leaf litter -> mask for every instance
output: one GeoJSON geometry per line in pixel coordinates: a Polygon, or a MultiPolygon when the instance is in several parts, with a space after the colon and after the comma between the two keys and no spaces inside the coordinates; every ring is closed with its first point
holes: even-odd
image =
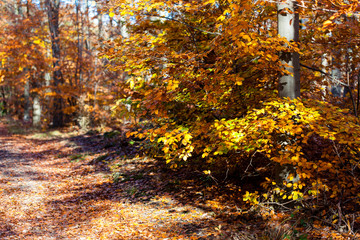
{"type": "Polygon", "coordinates": [[[187,169],[170,169],[160,162],[142,155],[136,144],[128,144],[128,140],[121,137],[109,139],[102,134],[85,133],[62,129],[62,134],[34,134],[10,134],[5,123],[0,122],[0,239],[9,239],[154,239],[276,239],[280,236],[290,236],[295,231],[308,233],[300,236],[313,236],[305,239],[322,239],[330,237],[337,239],[347,239],[323,226],[316,228],[289,226],[290,221],[284,222],[290,215],[282,214],[274,215],[271,219],[262,217],[261,209],[250,211],[242,200],[242,190],[234,185],[219,186],[210,181],[198,180],[205,175],[200,172],[192,172],[187,169]]]}
{"type": "MultiPolygon", "coordinates": [[[[102,135],[91,135],[81,134],[65,137],[35,138],[28,134],[9,134],[4,123],[0,124],[0,165],[2,170],[0,174],[0,239],[191,239],[227,239],[231,236],[230,226],[224,219],[218,218],[213,209],[206,207],[203,195],[196,192],[190,184],[187,189],[181,189],[170,177],[173,173],[158,167],[155,160],[138,156],[136,146],[128,145],[124,148],[121,143],[105,148],[106,142],[102,135]],[[196,196],[196,201],[188,202],[190,195],[196,196]]],[[[238,226],[232,222],[232,227],[238,226]]]]}

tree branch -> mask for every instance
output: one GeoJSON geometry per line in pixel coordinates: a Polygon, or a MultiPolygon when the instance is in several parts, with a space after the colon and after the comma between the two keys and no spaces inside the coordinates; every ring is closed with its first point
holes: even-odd
{"type": "Polygon", "coordinates": [[[342,82],[333,77],[329,74],[319,69],[305,65],[300,63],[300,67],[301,66],[310,70],[316,71],[321,73],[328,77],[333,82],[341,85],[345,87],[349,88],[349,85],[342,82]]]}
{"type": "Polygon", "coordinates": [[[221,33],[215,32],[210,32],[199,28],[188,24],[179,20],[164,16],[154,15],[145,13],[141,14],[144,15],[152,17],[156,17],[166,19],[172,21],[174,21],[184,25],[188,27],[199,31],[207,34],[217,35],[221,35],[221,33]]]}

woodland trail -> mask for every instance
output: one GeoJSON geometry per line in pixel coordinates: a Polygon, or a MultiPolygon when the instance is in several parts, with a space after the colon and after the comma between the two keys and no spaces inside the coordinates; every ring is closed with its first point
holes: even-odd
{"type": "Polygon", "coordinates": [[[45,202],[51,200],[49,192],[58,190],[54,186],[60,185],[65,176],[66,169],[60,168],[56,166],[56,162],[48,158],[48,153],[53,150],[47,146],[35,145],[21,136],[11,136],[6,131],[4,125],[0,125],[0,165],[1,169],[0,176],[0,195],[1,199],[0,210],[1,221],[0,226],[0,237],[3,239],[24,239],[29,238],[60,239],[58,226],[52,221],[51,211],[45,208],[45,202]]]}
{"type": "MultiPolygon", "coordinates": [[[[187,199],[185,190],[177,189],[177,197],[166,192],[166,188],[174,186],[168,175],[162,176],[151,160],[142,159],[141,161],[135,156],[131,159],[124,158],[125,154],[118,147],[114,156],[108,148],[107,154],[97,148],[103,139],[90,136],[93,145],[80,144],[91,141],[84,136],[74,137],[62,137],[42,139],[35,139],[27,135],[12,135],[7,132],[5,124],[0,122],[0,239],[137,239],[237,239],[231,237],[232,232],[229,224],[220,218],[215,218],[215,212],[210,208],[202,207],[187,199]],[[93,164],[96,160],[110,158],[119,160],[115,165],[116,171],[103,164],[93,164]]],[[[199,199],[204,199],[204,193],[198,193],[189,186],[186,191],[199,199]]]]}

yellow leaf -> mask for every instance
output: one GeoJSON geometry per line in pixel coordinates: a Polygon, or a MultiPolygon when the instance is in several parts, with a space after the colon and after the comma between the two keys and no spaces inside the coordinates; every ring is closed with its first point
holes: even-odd
{"type": "Polygon", "coordinates": [[[57,93],[55,92],[47,92],[46,91],[45,96],[51,96],[49,97],[57,96],[57,93]]]}
{"type": "Polygon", "coordinates": [[[164,153],[168,153],[169,152],[169,148],[167,147],[165,147],[162,149],[164,153]]]}
{"type": "Polygon", "coordinates": [[[132,79],[129,81],[129,85],[131,89],[134,89],[135,83],[133,79],[132,79]]]}
{"type": "Polygon", "coordinates": [[[222,21],[226,18],[224,17],[226,16],[222,15],[216,19],[218,20],[216,21],[222,21]]]}
{"type": "Polygon", "coordinates": [[[216,0],[209,0],[204,3],[205,5],[208,4],[212,4],[212,5],[216,3],[216,0]]]}
{"type": "Polygon", "coordinates": [[[242,85],[244,78],[238,77],[236,80],[236,85],[242,85]]]}
{"type": "Polygon", "coordinates": [[[203,171],[206,175],[210,175],[211,173],[211,171],[209,170],[205,170],[203,171]]]}
{"type": "Polygon", "coordinates": [[[112,19],[113,18],[115,14],[113,13],[115,12],[110,12],[109,15],[112,19]]]}
{"type": "Polygon", "coordinates": [[[249,43],[251,40],[251,39],[249,35],[246,35],[242,36],[245,41],[246,39],[249,43]]]}
{"type": "Polygon", "coordinates": [[[323,24],[323,28],[327,28],[331,26],[332,25],[332,21],[328,20],[326,20],[323,24]]]}

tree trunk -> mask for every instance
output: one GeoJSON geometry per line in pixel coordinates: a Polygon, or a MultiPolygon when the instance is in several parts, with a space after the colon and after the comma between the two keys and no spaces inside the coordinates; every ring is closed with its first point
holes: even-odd
{"type": "Polygon", "coordinates": [[[30,106],[31,108],[30,99],[30,77],[28,76],[29,74],[29,69],[25,68],[24,71],[25,76],[26,74],[26,80],[24,88],[24,109],[23,120],[24,122],[28,122],[30,119],[30,106]]]}
{"type": "Polygon", "coordinates": [[[3,115],[7,114],[8,111],[7,100],[8,102],[7,97],[6,91],[7,92],[5,89],[5,86],[0,86],[0,116],[5,116],[3,115]]]}
{"type": "MultiPolygon", "coordinates": [[[[45,96],[44,101],[43,107],[45,115],[43,116],[45,120],[46,121],[50,121],[51,117],[51,106],[50,101],[51,103],[51,97],[49,96],[45,96]]],[[[51,92],[50,85],[51,87],[51,79],[52,79],[50,70],[51,66],[50,65],[48,70],[47,68],[44,74],[43,73],[43,78],[45,82],[45,94],[51,92]]],[[[50,51],[47,50],[47,58],[51,59],[50,58],[51,56],[50,51]]]]}
{"type": "MultiPolygon", "coordinates": [[[[24,88],[24,113],[23,118],[24,122],[29,122],[30,120],[31,105],[30,94],[31,80],[32,80],[31,76],[31,72],[29,68],[27,66],[25,69],[24,67],[24,72],[26,80],[24,88]]],[[[27,18],[30,18],[30,6],[31,2],[27,1],[26,4],[26,10],[27,18]]],[[[19,12],[21,14],[24,19],[24,15],[22,11],[21,10],[21,6],[19,12]]]]}
{"type": "MultiPolygon", "coordinates": [[[[280,55],[281,63],[289,65],[284,68],[292,74],[282,75],[279,80],[279,97],[288,97],[292,99],[300,97],[300,69],[299,54],[292,52],[282,52],[280,55]]],[[[299,42],[299,15],[295,12],[296,2],[291,0],[287,0],[282,2],[278,3],[278,32],[281,37],[285,37],[289,42],[299,42]]]]}
{"type": "Polygon", "coordinates": [[[82,56],[83,52],[83,35],[84,33],[83,29],[83,25],[81,9],[81,1],[77,0],[75,1],[76,9],[76,23],[75,21],[77,32],[77,48],[78,52],[77,56],[75,74],[75,82],[76,86],[80,86],[83,80],[82,66],[83,58],[82,56]]]}
{"type": "Polygon", "coordinates": [[[56,95],[54,99],[53,108],[53,127],[60,127],[64,125],[63,100],[60,94],[59,86],[63,84],[63,79],[60,64],[60,58],[61,54],[60,50],[59,31],[59,16],[60,0],[44,0],[47,8],[48,19],[51,39],[52,47],[52,55],[54,60],[53,63],[53,85],[56,91],[56,95]]]}
{"type": "MultiPolygon", "coordinates": [[[[337,62],[341,56],[340,55],[339,51],[334,51],[332,59],[332,66],[331,75],[332,79],[337,80],[335,81],[340,81],[342,77],[342,74],[340,69],[338,66],[338,62],[337,62]]],[[[343,86],[335,82],[331,87],[331,93],[332,93],[334,97],[343,97],[343,86]]]]}
{"type": "Polygon", "coordinates": [[[101,6],[99,6],[99,2],[95,3],[97,4],[97,11],[98,27],[98,41],[100,42],[100,46],[101,48],[103,44],[102,43],[103,41],[102,40],[104,36],[103,33],[104,35],[103,28],[103,16],[101,12],[101,6]]]}
{"type": "Polygon", "coordinates": [[[33,97],[33,126],[35,127],[39,127],[41,123],[41,103],[39,94],[36,93],[33,97]]]}
{"type": "MultiPolygon", "coordinates": [[[[322,96],[322,100],[325,101],[327,94],[328,85],[327,81],[326,76],[325,74],[322,74],[323,79],[321,85],[322,96]]],[[[326,53],[322,55],[321,61],[322,71],[325,73],[327,73],[329,65],[329,57],[326,53]]]]}
{"type": "MultiPolygon", "coordinates": [[[[285,69],[291,73],[280,76],[278,85],[279,97],[286,97],[291,99],[300,98],[300,69],[299,54],[294,52],[281,52],[280,57],[281,63],[285,65],[285,69]]],[[[291,0],[286,0],[278,3],[278,32],[281,37],[285,37],[290,42],[299,42],[299,16],[296,12],[296,2],[291,0]]],[[[300,179],[296,175],[296,168],[292,165],[282,165],[278,163],[275,168],[275,180],[280,186],[283,181],[288,181],[288,177],[291,173],[296,176],[292,181],[297,181],[300,179]]],[[[281,141],[283,145],[293,144],[293,138],[286,133],[279,137],[279,141],[281,141]]]]}

